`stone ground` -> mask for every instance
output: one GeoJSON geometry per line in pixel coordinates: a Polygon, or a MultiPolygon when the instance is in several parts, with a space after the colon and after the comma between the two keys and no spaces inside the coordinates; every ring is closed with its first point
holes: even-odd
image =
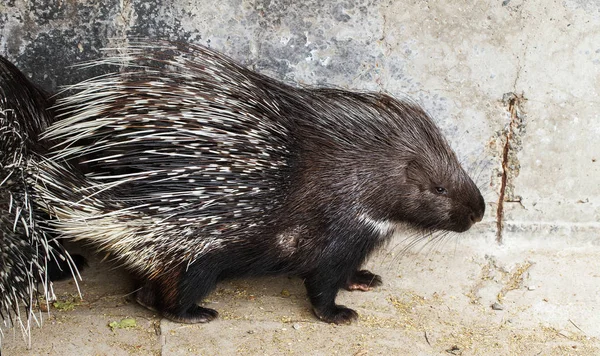
{"type": "Polygon", "coordinates": [[[137,305],[131,298],[132,283],[125,272],[100,261],[99,256],[89,256],[89,268],[82,273],[83,300],[79,299],[73,280],[55,283],[59,303],[51,307],[50,315],[44,314],[43,328],[32,327],[30,350],[18,329],[4,329],[3,354],[10,355],[296,355],[516,355],[600,355],[600,316],[597,310],[600,290],[600,272],[592,267],[597,265],[597,253],[594,248],[566,246],[558,240],[520,239],[517,244],[508,239],[502,246],[486,236],[485,227],[477,227],[465,235],[447,237],[403,254],[404,239],[399,235],[384,249],[371,258],[367,267],[383,276],[384,286],[369,292],[340,292],[337,302],[357,309],[360,319],[352,325],[336,326],[317,321],[311,313],[301,280],[296,278],[278,277],[234,280],[223,283],[202,303],[221,312],[219,319],[208,324],[186,325],[172,323],[137,305]]]}

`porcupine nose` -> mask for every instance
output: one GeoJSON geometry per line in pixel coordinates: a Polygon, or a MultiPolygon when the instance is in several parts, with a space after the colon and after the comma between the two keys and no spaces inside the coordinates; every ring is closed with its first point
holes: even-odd
{"type": "Polygon", "coordinates": [[[481,221],[483,216],[483,214],[479,214],[471,213],[469,217],[472,225],[476,223],[481,221]]]}
{"type": "Polygon", "coordinates": [[[469,215],[469,219],[472,225],[481,221],[482,221],[483,217],[485,213],[485,202],[481,194],[477,189],[477,197],[472,200],[476,201],[476,204],[471,208],[473,209],[469,215]]]}

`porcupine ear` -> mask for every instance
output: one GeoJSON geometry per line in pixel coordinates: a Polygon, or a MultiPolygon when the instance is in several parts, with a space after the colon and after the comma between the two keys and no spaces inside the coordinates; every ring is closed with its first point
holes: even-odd
{"type": "Polygon", "coordinates": [[[34,186],[46,145],[38,140],[39,134],[53,121],[49,109],[52,102],[45,93],[34,85],[9,61],[0,56],[0,268],[0,316],[6,325],[20,324],[24,337],[29,338],[29,330],[32,320],[38,322],[36,315],[36,308],[42,300],[51,300],[54,295],[50,278],[59,274],[48,272],[56,269],[69,276],[77,274],[76,265],[51,232],[43,227],[44,221],[50,218],[39,207],[44,204],[36,195],[34,186]]]}
{"type": "Polygon", "coordinates": [[[411,182],[416,183],[414,182],[422,183],[426,176],[426,175],[422,166],[417,160],[411,159],[406,166],[406,176],[407,182],[411,182]]]}

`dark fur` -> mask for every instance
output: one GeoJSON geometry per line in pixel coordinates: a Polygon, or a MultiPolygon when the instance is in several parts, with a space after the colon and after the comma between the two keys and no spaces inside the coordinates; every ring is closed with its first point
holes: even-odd
{"type": "MultiPolygon", "coordinates": [[[[148,223],[148,229],[162,228],[163,234],[159,240],[148,240],[130,249],[152,251],[127,264],[147,259],[148,268],[132,268],[142,283],[137,301],[170,319],[190,323],[211,321],[217,312],[197,305],[222,279],[272,274],[288,274],[302,277],[316,315],[326,322],[347,323],[358,316],[354,310],[334,304],[339,288],[368,289],[381,283],[380,277],[360,269],[366,258],[392,236],[392,229],[378,230],[388,223],[404,223],[421,230],[465,231],[484,216],[484,200],[429,116],[418,106],[378,93],[359,93],[336,89],[308,89],[292,87],[246,69],[207,48],[163,43],[161,48],[133,47],[136,59],[128,70],[111,78],[119,81],[119,94],[111,97],[101,78],[94,99],[70,99],[64,105],[64,132],[51,131],[49,135],[65,143],[54,151],[55,157],[89,161],[91,172],[107,175],[102,182],[120,182],[119,174],[139,173],[135,180],[122,183],[113,191],[117,202],[99,201],[95,207],[104,212],[117,211],[124,206],[133,208],[114,219],[125,225],[143,217],[161,218],[161,227],[148,223]],[[202,244],[209,238],[219,243],[193,258],[170,248],[183,244],[202,244]],[[192,109],[221,118],[224,112],[237,118],[233,121],[202,121],[183,114],[192,109]],[[115,117],[119,119],[87,130],[88,140],[79,138],[76,124],[115,117]],[[103,103],[97,116],[74,119],[68,118],[97,103],[103,103]],[[230,168],[225,173],[208,170],[216,162],[230,168]],[[249,133],[259,126],[263,128],[256,141],[249,133]],[[146,139],[148,129],[161,135],[146,139]],[[201,188],[205,199],[190,193],[201,188]],[[200,133],[210,131],[220,136],[208,136],[200,133]],[[173,209],[161,214],[157,207],[173,209]],[[212,201],[210,210],[201,206],[212,201]]],[[[101,236],[73,235],[101,245],[110,232],[101,236]]],[[[94,229],[95,217],[86,222],[94,229]]]]}

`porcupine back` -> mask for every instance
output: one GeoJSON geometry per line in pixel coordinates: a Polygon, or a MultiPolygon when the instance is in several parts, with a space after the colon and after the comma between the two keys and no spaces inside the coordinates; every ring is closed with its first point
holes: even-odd
{"type": "MultiPolygon", "coordinates": [[[[64,119],[55,124],[47,137],[62,142],[56,151],[53,160],[76,159],[91,167],[89,178],[101,185],[99,189],[111,187],[111,191],[118,191],[119,206],[104,203],[95,213],[80,214],[76,208],[68,214],[60,214],[62,231],[65,235],[94,242],[126,262],[129,267],[143,274],[154,273],[173,263],[190,262],[210,249],[219,248],[224,236],[230,239],[241,239],[263,224],[269,210],[275,208],[289,168],[290,146],[289,127],[277,104],[257,84],[252,72],[205,48],[193,47],[184,53],[167,44],[162,47],[147,48],[131,46],[126,56],[106,59],[100,63],[126,64],[125,72],[88,81],[73,87],[78,93],[59,103],[59,109],[65,112],[64,119]],[[79,223],[84,220],[95,227],[90,230],[79,223]]],[[[86,208],[94,211],[96,206],[89,204],[86,208]]]]}

